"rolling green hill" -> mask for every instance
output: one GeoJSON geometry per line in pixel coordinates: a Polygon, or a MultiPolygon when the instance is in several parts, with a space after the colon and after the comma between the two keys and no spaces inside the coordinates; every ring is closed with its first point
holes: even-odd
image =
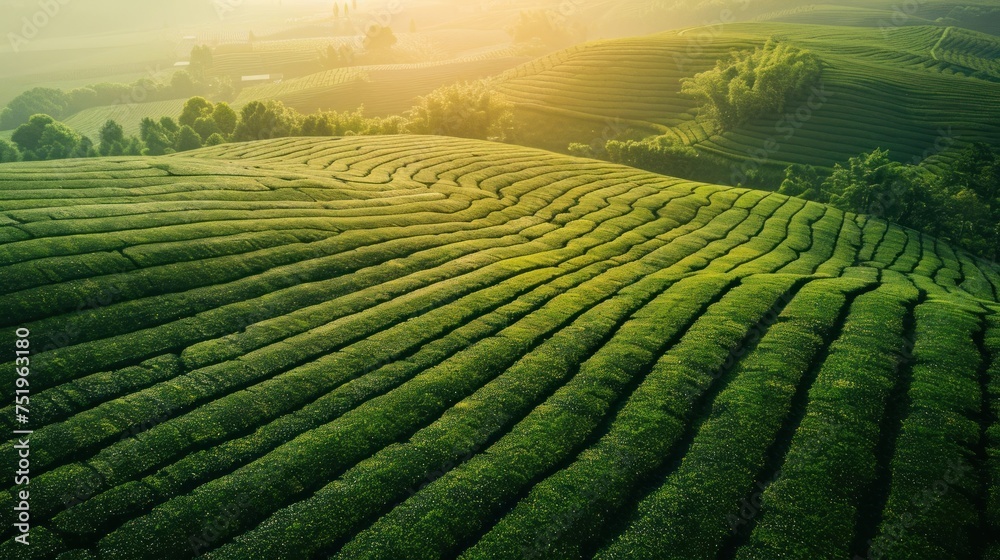
{"type": "MultiPolygon", "coordinates": [[[[31,331],[31,534],[30,558],[299,558],[852,558],[971,558],[987,549],[996,557],[1000,520],[1000,399],[1000,269],[911,230],[782,195],[680,180],[598,161],[485,142],[417,136],[283,139],[230,145],[159,158],[117,158],[0,165],[0,344],[11,349],[17,326],[31,331]]],[[[7,523],[0,556],[21,552],[7,523]]],[[[5,480],[0,506],[12,509],[11,480],[5,480]]],[[[6,406],[0,420],[10,434],[14,407],[6,406]]]]}
{"type": "Polygon", "coordinates": [[[958,149],[976,141],[996,142],[1000,135],[1000,87],[997,60],[1000,39],[977,32],[942,26],[858,27],[806,25],[768,22],[716,25],[642,37],[601,41],[580,45],[531,62],[497,76],[497,86],[518,108],[523,122],[546,123],[526,130],[520,142],[564,152],[569,142],[598,143],[632,129],[632,135],[666,134],[695,147],[699,152],[719,156],[732,163],[733,170],[758,165],[780,167],[803,162],[825,168],[876,147],[888,148],[899,161],[925,161],[931,166],[948,160],[958,149]],[[738,129],[717,135],[696,118],[694,100],[680,93],[680,80],[710,68],[731,51],[761,46],[770,36],[815,53],[824,65],[820,88],[789,104],[784,113],[759,117],[738,129]]]}

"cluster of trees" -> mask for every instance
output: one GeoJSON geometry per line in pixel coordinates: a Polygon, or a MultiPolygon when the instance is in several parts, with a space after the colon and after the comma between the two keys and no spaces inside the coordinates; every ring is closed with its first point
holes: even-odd
{"type": "Polygon", "coordinates": [[[520,12],[518,19],[507,31],[516,43],[523,43],[540,40],[547,45],[557,47],[578,43],[586,39],[586,29],[570,21],[564,16],[553,10],[531,10],[520,12]]]}
{"type": "Polygon", "coordinates": [[[818,81],[821,73],[821,65],[817,57],[807,51],[776,41],[772,37],[763,47],[748,51],[736,52],[728,59],[718,61],[714,68],[682,81],[682,92],[695,98],[699,103],[699,114],[713,122],[722,130],[732,129],[755,117],[781,111],[789,100],[801,94],[818,81]]]}
{"type": "Polygon", "coordinates": [[[830,204],[847,211],[872,215],[948,240],[986,258],[995,260],[1000,258],[1000,152],[980,142],[967,148],[940,173],[933,173],[924,167],[892,161],[887,150],[878,149],[849,159],[845,164],[836,164],[832,173],[825,177],[810,166],[793,165],[786,169],[786,177],[779,189],[781,193],[830,204]]]}
{"type": "Polygon", "coordinates": [[[39,114],[29,118],[28,122],[18,127],[11,137],[13,144],[5,142],[0,151],[7,154],[2,158],[13,162],[21,159],[32,160],[45,160],[92,156],[96,154],[92,140],[79,134],[64,124],[47,115],[39,114]]]}
{"type": "MultiPolygon", "coordinates": [[[[148,117],[143,119],[140,124],[140,137],[143,148],[141,153],[148,155],[162,155],[167,153],[192,150],[207,145],[217,145],[231,140],[238,123],[238,115],[225,101],[215,104],[202,97],[193,97],[186,102],[177,121],[167,116],[157,121],[148,117]]],[[[113,149],[109,155],[117,155],[117,150],[113,149]]]]}
{"type": "Polygon", "coordinates": [[[0,130],[13,129],[28,122],[29,118],[37,114],[45,114],[57,119],[64,119],[84,109],[121,103],[139,103],[182,98],[213,93],[219,98],[228,99],[233,95],[234,87],[230,78],[210,78],[209,73],[212,67],[212,52],[209,46],[196,46],[192,48],[189,69],[173,72],[169,83],[161,82],[148,77],[139,79],[131,83],[101,83],[66,91],[56,88],[36,87],[21,94],[12,100],[0,112],[0,130]]]}
{"type": "Polygon", "coordinates": [[[483,80],[467,82],[442,87],[421,98],[408,114],[407,131],[416,134],[429,134],[493,140],[498,141],[511,141],[514,129],[513,106],[502,95],[492,89],[489,83],[483,80]]]}
{"type": "Polygon", "coordinates": [[[660,172],[669,172],[674,175],[688,177],[694,175],[702,165],[702,159],[695,149],[681,142],[670,136],[663,135],[637,140],[610,140],[604,144],[608,160],[630,166],[660,172]]]}

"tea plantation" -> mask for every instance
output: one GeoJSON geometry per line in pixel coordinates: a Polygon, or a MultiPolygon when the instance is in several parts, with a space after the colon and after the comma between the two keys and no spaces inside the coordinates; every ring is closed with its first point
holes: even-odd
{"type": "MultiPolygon", "coordinates": [[[[607,163],[489,142],[418,136],[295,138],[213,147],[181,155],[0,164],[0,346],[12,349],[18,326],[31,333],[31,547],[16,544],[13,524],[4,522],[0,557],[68,560],[154,558],[519,559],[771,559],[832,558],[939,559],[1000,558],[1000,268],[915,231],[778,194],[684,181],[607,163]]],[[[14,406],[0,409],[3,457],[14,457],[14,406]]],[[[16,502],[12,478],[4,477],[0,509],[10,513],[16,502]]],[[[2,369],[4,395],[14,384],[14,368],[2,369]]]]}
{"type": "Polygon", "coordinates": [[[889,149],[898,161],[936,163],[950,160],[957,148],[979,141],[992,143],[1000,134],[1000,67],[995,63],[1000,52],[1000,37],[955,27],[916,24],[915,18],[903,18],[906,24],[859,27],[782,23],[722,23],[646,36],[604,40],[577,45],[508,70],[495,78],[498,90],[514,103],[526,122],[545,123],[519,141],[547,149],[564,150],[569,142],[593,144],[631,133],[664,135],[705,154],[747,166],[803,164],[826,167],[875,148],[889,149]],[[820,82],[777,114],[767,113],[734,130],[719,132],[698,118],[695,98],[681,94],[681,81],[709,69],[732,52],[761,47],[770,37],[814,54],[823,66],[820,82]]]}

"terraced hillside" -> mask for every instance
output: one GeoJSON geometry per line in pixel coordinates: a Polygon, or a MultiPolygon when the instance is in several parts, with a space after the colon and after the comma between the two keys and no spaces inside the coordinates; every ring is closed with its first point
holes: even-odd
{"type": "Polygon", "coordinates": [[[886,147],[899,161],[946,160],[959,148],[975,141],[996,142],[1000,135],[1000,85],[997,81],[996,53],[1000,47],[1000,38],[976,32],[942,26],[856,27],[769,23],[715,25],[649,36],[586,43],[525,64],[498,76],[498,88],[520,107],[529,122],[547,122],[522,141],[552,150],[565,150],[568,143],[607,139],[631,127],[646,134],[667,134],[706,153],[722,156],[738,165],[750,161],[782,167],[794,162],[827,167],[865,151],[886,147]],[[820,88],[791,103],[785,113],[763,116],[734,131],[715,134],[696,119],[694,99],[680,94],[680,80],[712,67],[731,52],[761,46],[770,36],[815,53],[824,64],[820,88]]]}
{"type": "MultiPolygon", "coordinates": [[[[478,141],[415,136],[283,139],[228,145],[162,158],[117,158],[0,165],[0,344],[10,349],[18,326],[31,331],[31,548],[20,548],[5,522],[0,557],[80,559],[169,558],[538,558],[978,558],[986,550],[996,559],[1000,520],[1000,354],[1000,269],[914,231],[774,193],[694,183],[591,160],[478,141]]],[[[15,502],[6,478],[0,508],[9,513],[15,502]]],[[[12,433],[13,406],[0,412],[4,435],[12,433]]],[[[13,387],[14,371],[3,369],[3,387],[13,387]]],[[[0,445],[9,458],[15,441],[0,445]]]]}

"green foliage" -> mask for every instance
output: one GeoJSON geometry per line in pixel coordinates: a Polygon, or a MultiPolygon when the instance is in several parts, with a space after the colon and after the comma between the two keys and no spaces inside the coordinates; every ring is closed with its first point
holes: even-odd
{"type": "Polygon", "coordinates": [[[122,103],[133,103],[174,99],[180,97],[187,97],[208,91],[208,83],[201,80],[195,80],[186,72],[176,72],[170,84],[161,83],[148,78],[141,78],[130,84],[118,83],[100,83],[67,91],[51,88],[34,88],[21,94],[11,101],[0,113],[0,130],[11,129],[28,122],[29,117],[35,114],[47,114],[58,120],[68,117],[82,110],[94,107],[122,103]]]}
{"type": "Polygon", "coordinates": [[[22,157],[17,145],[9,141],[0,138],[0,163],[4,163],[21,161],[22,157]]]}
{"type": "Polygon", "coordinates": [[[513,113],[512,106],[485,81],[476,81],[444,86],[425,96],[420,98],[419,103],[409,111],[407,130],[415,134],[428,134],[503,141],[510,140],[513,133],[512,129],[513,113]]]}
{"type": "Polygon", "coordinates": [[[163,155],[174,149],[172,147],[175,142],[175,136],[173,132],[164,127],[163,123],[155,121],[148,117],[143,119],[140,125],[140,137],[145,147],[143,150],[143,155],[163,155]]]}
{"type": "Polygon", "coordinates": [[[224,136],[219,133],[214,133],[208,137],[205,141],[205,146],[217,146],[226,143],[227,141],[224,136]]]}
{"type": "Polygon", "coordinates": [[[239,122],[235,128],[233,136],[236,141],[256,140],[291,136],[298,126],[299,116],[292,110],[279,101],[270,100],[265,102],[253,101],[242,108],[239,122]]]}
{"type": "Polygon", "coordinates": [[[785,169],[785,178],[779,187],[778,192],[789,196],[795,196],[806,200],[817,201],[822,201],[823,196],[820,185],[822,180],[814,167],[810,165],[794,164],[785,169]]]}
{"type": "Polygon", "coordinates": [[[178,152],[188,151],[202,147],[202,140],[198,133],[191,127],[187,125],[183,125],[179,130],[175,142],[174,149],[178,152]]]}
{"type": "Polygon", "coordinates": [[[605,147],[610,161],[657,172],[667,173],[676,176],[689,176],[694,169],[700,165],[699,154],[691,147],[683,144],[670,135],[651,137],[640,141],[632,140],[611,140],[606,143],[605,147]]]}
{"type": "MultiPolygon", "coordinates": [[[[715,558],[745,497],[760,505],[754,481],[771,481],[749,543],[734,555],[752,558],[849,557],[858,528],[879,539],[877,514],[911,512],[920,529],[903,533],[899,550],[928,558],[965,557],[971,531],[998,519],[996,428],[980,386],[996,371],[997,340],[996,267],[887,222],[768,192],[699,184],[616,165],[494,143],[431,136],[351,137],[352,130],[390,130],[399,120],[366,118],[359,112],[315,114],[296,123],[293,134],[346,134],[342,139],[286,138],[236,145],[214,132],[196,157],[114,158],[75,161],[58,169],[46,164],[0,165],[0,189],[8,225],[0,227],[1,302],[8,340],[14,325],[30,325],[37,378],[32,378],[32,529],[57,536],[52,557],[72,548],[100,558],[191,557],[191,536],[212,535],[202,551],[217,560],[284,557],[663,558],[715,558]],[[967,485],[956,485],[927,512],[911,509],[910,492],[946,474],[947,460],[965,455],[977,466],[967,485]],[[910,386],[900,365],[916,332],[910,386]],[[879,442],[901,425],[893,458],[879,442]]],[[[148,118],[146,136],[169,139],[165,152],[198,140],[195,127],[148,118]]],[[[989,182],[966,176],[967,191],[989,193],[989,182]]],[[[131,142],[108,123],[104,143],[131,142]]],[[[15,496],[0,491],[0,507],[9,511],[15,496]]],[[[15,426],[9,403],[0,425],[15,426]]]]}
{"type": "Polygon", "coordinates": [[[772,39],[768,40],[762,48],[734,53],[729,59],[720,60],[713,69],[698,74],[682,81],[682,92],[699,101],[700,115],[716,122],[723,130],[731,130],[754,118],[781,111],[789,100],[801,94],[818,81],[821,73],[821,65],[818,58],[809,52],[772,39]]]}
{"type": "Polygon", "coordinates": [[[66,110],[69,104],[67,96],[63,91],[51,88],[36,87],[21,94],[9,102],[6,109],[0,116],[0,129],[12,129],[28,122],[33,115],[43,114],[51,115],[55,119],[66,117],[66,110]]]}
{"type": "Polygon", "coordinates": [[[808,396],[808,406],[795,433],[781,469],[781,476],[763,492],[760,516],[747,544],[736,555],[739,560],[818,557],[839,558],[850,557],[860,499],[871,487],[876,475],[876,457],[879,429],[897,373],[908,305],[913,305],[919,296],[917,290],[906,283],[885,283],[877,290],[860,296],[853,302],[841,336],[831,344],[828,358],[822,363],[808,396]]]}
{"type": "Polygon", "coordinates": [[[186,101],[183,107],[182,112],[178,120],[179,125],[185,125],[193,127],[198,118],[211,117],[213,114],[214,105],[209,101],[203,97],[192,97],[186,101]]]}
{"type": "Polygon", "coordinates": [[[56,121],[50,115],[38,114],[31,117],[27,123],[18,127],[12,135],[12,139],[17,145],[24,159],[30,161],[60,159],[74,157],[87,157],[94,154],[92,142],[87,138],[80,135],[61,122],[56,121]]]}
{"type": "Polygon", "coordinates": [[[992,259],[1000,258],[1000,159],[1000,155],[985,144],[975,144],[963,150],[955,160],[936,176],[919,166],[892,161],[887,150],[879,149],[850,158],[846,164],[836,164],[831,175],[821,181],[814,170],[807,166],[792,166],[786,169],[786,178],[778,192],[811,200],[817,200],[851,212],[873,215],[930,234],[944,237],[981,256],[992,259]]]}
{"type": "Polygon", "coordinates": [[[113,120],[108,120],[102,127],[99,136],[99,144],[98,151],[102,156],[115,155],[122,155],[125,148],[125,137],[123,128],[113,120]]]}
{"type": "Polygon", "coordinates": [[[212,113],[212,119],[223,135],[231,135],[235,130],[238,121],[238,117],[235,111],[231,108],[229,104],[225,102],[218,102],[215,106],[212,113]]]}

